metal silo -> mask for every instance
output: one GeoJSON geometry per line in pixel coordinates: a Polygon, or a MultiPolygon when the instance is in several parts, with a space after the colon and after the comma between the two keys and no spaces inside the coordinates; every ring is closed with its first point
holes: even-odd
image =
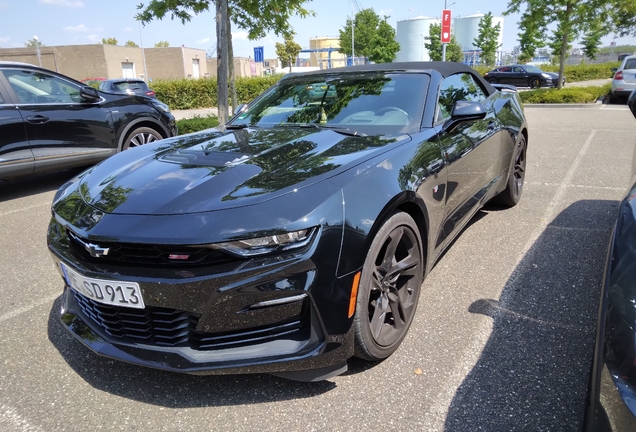
{"type": "MultiPolygon", "coordinates": [[[[478,13],[477,14],[461,17],[454,18],[454,34],[458,43],[464,51],[470,51],[478,49],[473,45],[474,39],[479,35],[479,22],[484,16],[484,14],[478,13]]],[[[500,30],[498,40],[498,44],[501,45],[503,41],[503,32],[504,18],[502,17],[493,16],[493,27],[500,23],[500,30]]]]}
{"type": "Polygon", "coordinates": [[[397,41],[400,45],[400,51],[397,53],[396,62],[411,61],[426,61],[430,60],[428,53],[424,45],[424,38],[428,36],[429,30],[431,24],[440,24],[440,20],[436,18],[421,16],[402,20],[397,22],[397,41]]]}

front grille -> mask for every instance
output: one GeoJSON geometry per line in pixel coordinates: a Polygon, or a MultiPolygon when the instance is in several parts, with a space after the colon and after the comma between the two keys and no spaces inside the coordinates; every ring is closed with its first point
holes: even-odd
{"type": "Polygon", "coordinates": [[[97,257],[91,256],[84,245],[92,243],[68,231],[68,236],[72,251],[83,259],[95,263],[109,263],[143,265],[162,265],[185,266],[210,265],[232,262],[239,260],[220,251],[207,248],[193,246],[136,244],[120,243],[98,242],[99,249],[108,249],[108,254],[97,257]]]}
{"type": "Polygon", "coordinates": [[[81,310],[81,315],[92,322],[108,335],[122,342],[171,347],[189,347],[193,349],[202,351],[231,348],[266,342],[283,337],[288,339],[305,340],[309,338],[309,322],[305,313],[288,321],[265,327],[230,333],[205,333],[195,331],[200,315],[178,310],[148,306],[144,309],[134,309],[105,305],[89,299],[73,291],[74,298],[81,310]]]}

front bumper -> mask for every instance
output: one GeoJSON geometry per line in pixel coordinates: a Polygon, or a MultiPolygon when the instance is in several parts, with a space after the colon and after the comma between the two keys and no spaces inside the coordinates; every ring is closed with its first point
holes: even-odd
{"type": "Polygon", "coordinates": [[[150,268],[123,265],[101,264],[79,255],[70,244],[65,228],[53,219],[49,228],[49,245],[55,265],[64,279],[59,262],[88,278],[135,281],[139,284],[146,307],[142,309],[122,308],[96,302],[76,292],[65,283],[60,319],[68,331],[85,345],[100,355],[138,365],[165,370],[195,374],[267,373],[304,381],[322,380],[345,372],[347,359],[353,355],[353,338],[352,319],[347,316],[348,304],[353,275],[335,278],[341,231],[340,227],[320,229],[316,240],[304,249],[271,257],[257,258],[207,267],[180,268],[159,266],[150,268]]]}

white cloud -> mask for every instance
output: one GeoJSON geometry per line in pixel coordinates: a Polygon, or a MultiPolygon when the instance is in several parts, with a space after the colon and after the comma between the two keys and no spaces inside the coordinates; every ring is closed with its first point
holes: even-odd
{"type": "Polygon", "coordinates": [[[80,8],[84,7],[84,3],[82,1],[78,0],[40,0],[38,4],[43,4],[59,6],[66,7],[71,7],[80,8]]]}
{"type": "Polygon", "coordinates": [[[82,33],[91,33],[100,32],[104,29],[100,28],[90,28],[84,25],[85,24],[79,24],[81,25],[73,26],[68,26],[63,29],[63,30],[67,32],[82,33]]]}
{"type": "Polygon", "coordinates": [[[5,44],[11,40],[11,37],[0,37],[0,42],[1,44],[5,44]]]}
{"type": "Polygon", "coordinates": [[[86,36],[86,40],[87,39],[92,42],[96,43],[97,42],[101,42],[102,38],[100,35],[95,34],[91,34],[91,35],[86,36]]]}
{"type": "Polygon", "coordinates": [[[133,32],[133,29],[130,27],[126,27],[123,31],[128,33],[133,32]]]}
{"type": "Polygon", "coordinates": [[[248,40],[248,33],[245,31],[239,31],[237,32],[233,32],[232,35],[233,40],[248,40]]]}
{"type": "Polygon", "coordinates": [[[208,43],[210,40],[210,38],[206,38],[202,39],[195,42],[200,45],[208,43]]]}

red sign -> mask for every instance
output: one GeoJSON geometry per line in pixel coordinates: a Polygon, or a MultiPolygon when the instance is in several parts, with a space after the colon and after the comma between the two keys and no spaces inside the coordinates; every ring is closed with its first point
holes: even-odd
{"type": "Polygon", "coordinates": [[[451,10],[445,8],[442,12],[441,35],[441,43],[446,44],[451,43],[451,10]]]}

